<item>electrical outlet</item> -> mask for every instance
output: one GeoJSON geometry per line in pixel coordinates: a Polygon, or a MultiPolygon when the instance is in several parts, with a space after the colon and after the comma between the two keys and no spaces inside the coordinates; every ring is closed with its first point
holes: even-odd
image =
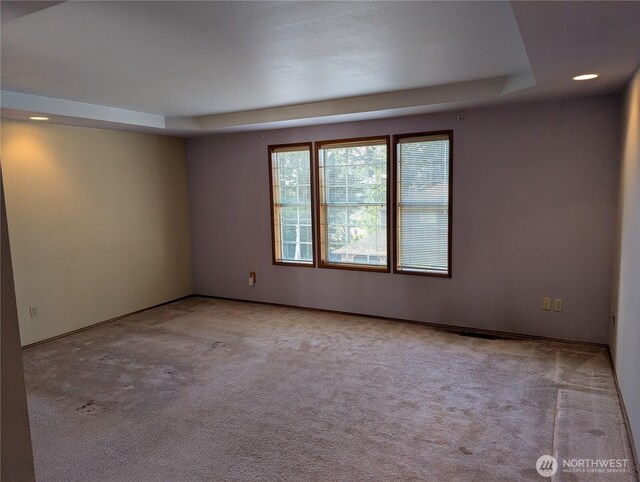
{"type": "Polygon", "coordinates": [[[551,311],[551,299],[546,297],[545,297],[543,298],[542,299],[542,309],[546,311],[551,311]]]}
{"type": "Polygon", "coordinates": [[[563,300],[561,299],[554,299],[553,304],[553,310],[556,312],[562,312],[563,310],[563,300]]]}
{"type": "Polygon", "coordinates": [[[37,306],[30,306],[29,308],[30,318],[34,318],[38,317],[39,313],[38,308],[37,306]]]}
{"type": "Polygon", "coordinates": [[[251,286],[255,285],[256,281],[256,272],[250,272],[249,275],[249,286],[251,286]]]}

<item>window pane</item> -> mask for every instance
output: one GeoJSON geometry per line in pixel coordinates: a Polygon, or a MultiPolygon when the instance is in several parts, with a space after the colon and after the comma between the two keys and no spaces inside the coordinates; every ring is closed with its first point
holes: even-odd
{"type": "Polygon", "coordinates": [[[311,194],[310,145],[301,145],[292,147],[282,146],[270,146],[270,157],[272,184],[272,191],[274,239],[274,261],[279,262],[287,262],[309,264],[313,264],[313,240],[311,194]]]}
{"type": "Polygon", "coordinates": [[[296,240],[297,225],[282,225],[282,238],[283,242],[295,242],[296,240]]]}
{"type": "Polygon", "coordinates": [[[296,258],[296,245],[293,243],[283,243],[283,259],[291,260],[295,260],[296,258]]]}
{"type": "Polygon", "coordinates": [[[343,211],[342,216],[338,215],[330,216],[334,219],[344,221],[340,223],[335,222],[328,225],[328,248],[329,258],[332,262],[355,263],[378,265],[386,265],[387,255],[386,208],[373,206],[362,206],[351,208],[334,208],[329,205],[328,210],[329,214],[335,209],[343,211]]]}
{"type": "Polygon", "coordinates": [[[295,185],[291,186],[282,184],[280,187],[280,203],[286,204],[287,203],[296,203],[298,199],[297,198],[297,188],[295,185]]]}
{"type": "Polygon", "coordinates": [[[347,201],[347,186],[332,186],[328,186],[326,191],[327,195],[327,203],[343,203],[347,201]]]}
{"type": "Polygon", "coordinates": [[[311,230],[311,209],[307,207],[302,207],[297,206],[293,207],[280,207],[281,219],[281,227],[282,243],[292,243],[297,248],[293,251],[283,251],[282,261],[312,261],[312,256],[303,256],[300,244],[304,242],[308,242],[312,241],[311,230]]]}
{"type": "Polygon", "coordinates": [[[311,225],[311,212],[310,208],[306,207],[298,206],[291,206],[281,205],[279,210],[281,215],[281,223],[284,225],[288,224],[297,226],[298,225],[311,225]]]}
{"type": "Polygon", "coordinates": [[[419,208],[411,207],[400,209],[399,214],[399,221],[402,235],[399,240],[399,263],[401,267],[439,271],[446,271],[448,262],[448,213],[447,209],[419,208]]]}
{"type": "Polygon", "coordinates": [[[396,149],[398,202],[397,209],[397,237],[398,263],[397,269],[430,273],[449,274],[449,206],[450,134],[427,135],[421,136],[413,136],[409,138],[400,138],[396,149]]]}
{"type": "Polygon", "coordinates": [[[313,254],[312,253],[312,245],[310,244],[302,244],[301,247],[301,255],[302,259],[312,259],[313,254]]]}
{"type": "Polygon", "coordinates": [[[306,242],[311,243],[312,241],[312,230],[310,225],[308,225],[300,224],[300,241],[302,242],[306,242]]]}
{"type": "Polygon", "coordinates": [[[387,265],[387,140],[383,138],[363,143],[346,141],[334,144],[324,144],[318,151],[321,208],[327,225],[322,226],[321,236],[323,241],[322,260],[332,264],[358,264],[366,266],[378,267],[387,265]]]}

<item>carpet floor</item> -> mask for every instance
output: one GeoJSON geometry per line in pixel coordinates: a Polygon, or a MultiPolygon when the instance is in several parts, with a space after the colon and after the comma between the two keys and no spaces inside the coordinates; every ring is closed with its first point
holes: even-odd
{"type": "Polygon", "coordinates": [[[603,347],[539,340],[478,339],[429,326],[223,300],[191,297],[24,350],[25,371],[37,480],[42,481],[162,481],[327,480],[338,481],[411,480],[439,481],[460,480],[544,480],[535,469],[536,461],[543,454],[556,455],[560,466],[553,480],[637,480],[608,355],[603,347]],[[563,461],[579,459],[626,459],[626,472],[607,473],[563,468],[563,461]]]}

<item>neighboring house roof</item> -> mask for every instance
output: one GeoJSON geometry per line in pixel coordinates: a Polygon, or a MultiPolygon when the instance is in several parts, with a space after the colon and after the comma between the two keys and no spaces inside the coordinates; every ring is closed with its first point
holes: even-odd
{"type": "Polygon", "coordinates": [[[387,255],[387,237],[385,232],[379,231],[352,242],[334,251],[335,254],[347,255],[345,254],[356,255],[385,256],[387,255]]]}

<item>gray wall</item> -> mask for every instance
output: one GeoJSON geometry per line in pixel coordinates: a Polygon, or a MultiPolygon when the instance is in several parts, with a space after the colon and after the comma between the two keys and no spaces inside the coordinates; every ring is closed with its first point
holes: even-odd
{"type": "Polygon", "coordinates": [[[624,131],[620,187],[619,218],[619,236],[616,257],[617,261],[613,286],[613,303],[617,321],[611,332],[610,341],[619,384],[635,439],[636,450],[640,449],[640,285],[640,69],[635,75],[627,91],[623,130],[624,131]]]}
{"type": "Polygon", "coordinates": [[[601,343],[608,341],[611,269],[615,223],[617,176],[619,161],[619,98],[615,96],[531,103],[449,113],[258,132],[226,134],[188,140],[187,157],[193,266],[195,293],[270,302],[601,343]],[[453,206],[453,278],[444,279],[394,274],[273,266],[271,260],[270,203],[266,145],[271,144],[445,129],[454,129],[453,206]],[[541,296],[563,298],[566,307],[562,313],[541,311],[541,296]],[[257,271],[257,285],[248,287],[248,271],[257,271]],[[456,122],[456,115],[464,115],[464,121],[456,122]]]}

